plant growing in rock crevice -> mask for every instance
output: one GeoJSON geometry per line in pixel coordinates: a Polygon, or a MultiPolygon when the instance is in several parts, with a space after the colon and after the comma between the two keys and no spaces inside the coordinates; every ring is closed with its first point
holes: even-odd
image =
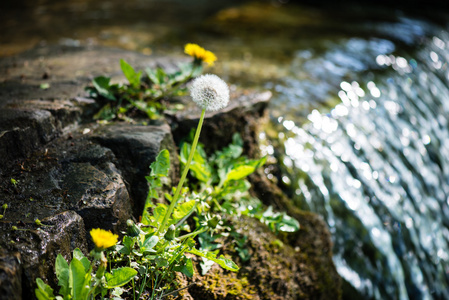
{"type": "Polygon", "coordinates": [[[183,108],[182,104],[178,102],[174,103],[174,98],[185,95],[187,91],[185,84],[202,73],[203,67],[203,62],[210,66],[217,60],[216,56],[211,52],[195,44],[185,44],[185,53],[193,57],[193,62],[179,64],[177,70],[170,72],[160,67],[154,69],[146,67],[145,72],[136,70],[124,60],[120,60],[120,64],[122,71],[128,82],[127,84],[112,84],[109,77],[101,76],[94,78],[92,82],[92,86],[86,88],[92,98],[96,99],[102,106],[93,118],[100,120],[108,120],[119,119],[131,121],[130,117],[142,114],[151,119],[158,119],[165,110],[178,110],[183,108]]]}

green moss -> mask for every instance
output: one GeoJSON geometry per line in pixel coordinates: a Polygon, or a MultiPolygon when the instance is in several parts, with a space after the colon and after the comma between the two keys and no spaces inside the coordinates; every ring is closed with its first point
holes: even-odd
{"type": "Polygon", "coordinates": [[[251,285],[247,277],[246,276],[240,277],[236,273],[220,272],[215,271],[203,278],[203,286],[205,289],[204,293],[214,295],[213,299],[254,299],[257,292],[255,286],[251,285]]]}

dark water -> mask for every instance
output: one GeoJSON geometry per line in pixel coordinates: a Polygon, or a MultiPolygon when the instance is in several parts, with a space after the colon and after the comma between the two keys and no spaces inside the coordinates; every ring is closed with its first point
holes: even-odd
{"type": "Polygon", "coordinates": [[[215,67],[206,71],[218,74],[231,83],[275,91],[271,106],[272,128],[262,135],[266,140],[265,152],[275,156],[282,168],[281,183],[300,207],[320,213],[327,222],[334,238],[334,260],[340,274],[358,293],[349,292],[344,295],[348,299],[449,299],[449,74],[447,62],[449,58],[449,37],[446,11],[427,5],[410,10],[406,2],[394,7],[353,4],[344,7],[329,3],[319,6],[282,5],[277,1],[242,2],[238,1],[106,1],[5,1],[0,12],[0,55],[10,55],[40,44],[109,45],[147,53],[182,55],[182,46],[188,42],[196,42],[215,52],[219,59],[215,67]]]}

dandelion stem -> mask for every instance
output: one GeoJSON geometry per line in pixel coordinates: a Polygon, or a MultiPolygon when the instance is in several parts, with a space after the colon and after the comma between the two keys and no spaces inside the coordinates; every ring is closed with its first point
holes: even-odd
{"type": "Polygon", "coordinates": [[[184,235],[179,237],[178,236],[178,240],[182,240],[192,236],[195,236],[204,232],[209,228],[205,227],[201,229],[184,235]]]}
{"type": "Polygon", "coordinates": [[[165,228],[168,219],[177,203],[184,182],[188,173],[190,166],[192,160],[194,155],[200,134],[205,114],[206,110],[203,108],[200,118],[195,135],[186,164],[185,166],[174,196],[166,213],[162,222],[158,230],[158,233],[162,232],[165,228]]]}
{"type": "Polygon", "coordinates": [[[214,203],[220,211],[223,211],[223,208],[222,207],[214,197],[213,200],[214,203]]]}

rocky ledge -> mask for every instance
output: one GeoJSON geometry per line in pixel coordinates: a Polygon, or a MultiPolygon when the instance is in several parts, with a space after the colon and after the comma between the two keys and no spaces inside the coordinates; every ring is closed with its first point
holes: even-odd
{"type": "MultiPolygon", "coordinates": [[[[148,167],[161,149],[169,149],[172,157],[171,180],[176,181],[179,169],[176,152],[176,144],[196,123],[200,113],[192,106],[182,112],[165,116],[166,120],[148,126],[119,123],[103,125],[91,121],[92,112],[98,108],[95,102],[87,98],[84,88],[94,76],[105,75],[121,81],[119,59],[123,58],[136,67],[174,64],[169,57],[156,58],[121,50],[105,48],[87,48],[45,47],[0,60],[0,203],[9,205],[0,221],[0,293],[3,299],[34,299],[35,278],[40,277],[55,287],[54,261],[58,252],[69,260],[73,249],[80,248],[86,255],[92,246],[87,234],[92,227],[101,227],[119,233],[128,218],[137,218],[143,206],[148,188],[144,177],[149,171],[148,167]]],[[[192,284],[178,295],[184,299],[338,299],[341,293],[340,280],[332,261],[332,247],[328,230],[319,216],[298,210],[263,173],[252,175],[253,192],[267,205],[286,211],[300,222],[301,228],[297,233],[275,235],[257,220],[249,218],[232,221],[237,229],[248,237],[248,247],[252,255],[249,261],[241,263],[231,247],[224,247],[223,251],[241,265],[240,273],[231,273],[214,266],[204,277],[198,274],[192,279],[180,278],[181,283],[192,284]]],[[[240,132],[245,142],[245,152],[251,156],[258,156],[257,138],[271,94],[266,92],[233,91],[232,104],[223,111],[207,115],[202,137],[213,150],[229,143],[233,132],[240,132]]]]}

